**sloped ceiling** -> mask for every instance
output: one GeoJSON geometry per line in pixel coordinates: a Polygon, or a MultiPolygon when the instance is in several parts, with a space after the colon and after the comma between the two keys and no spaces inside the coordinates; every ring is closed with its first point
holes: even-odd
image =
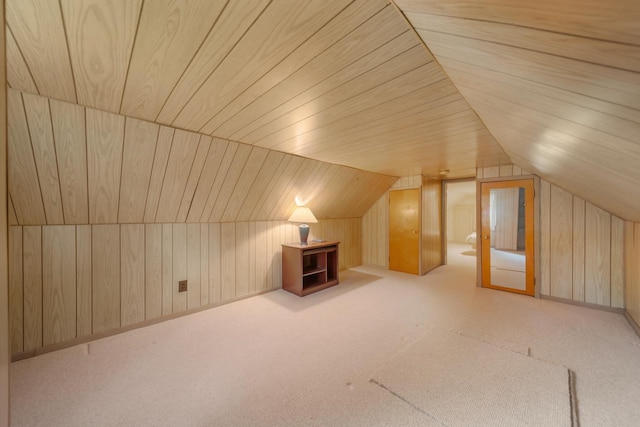
{"type": "Polygon", "coordinates": [[[640,221],[640,2],[621,0],[606,1],[588,0],[577,2],[569,0],[488,0],[476,1],[396,0],[399,6],[445,71],[507,153],[516,164],[628,220],[640,221]]]}
{"type": "Polygon", "coordinates": [[[440,170],[449,169],[452,176],[473,176],[475,166],[490,166],[511,161],[439,66],[396,6],[385,0],[343,0],[323,1],[277,0],[197,0],[188,2],[173,0],[8,0],[6,8],[7,31],[8,83],[14,89],[219,138],[388,175],[437,175],[440,170]]]}
{"type": "Polygon", "coordinates": [[[108,112],[174,129],[200,133],[229,142],[235,142],[388,175],[437,175],[441,169],[450,169],[450,177],[471,176],[475,167],[514,163],[628,220],[640,221],[640,2],[634,1],[509,0],[398,0],[396,4],[383,0],[298,1],[294,0],[191,1],[147,0],[10,0],[6,1],[8,82],[13,89],[108,112]]]}

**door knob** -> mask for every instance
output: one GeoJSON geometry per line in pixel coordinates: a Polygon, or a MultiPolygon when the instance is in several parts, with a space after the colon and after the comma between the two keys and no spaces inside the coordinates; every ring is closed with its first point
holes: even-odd
{"type": "Polygon", "coordinates": [[[488,240],[489,238],[489,236],[483,236],[483,239],[488,240]]]}

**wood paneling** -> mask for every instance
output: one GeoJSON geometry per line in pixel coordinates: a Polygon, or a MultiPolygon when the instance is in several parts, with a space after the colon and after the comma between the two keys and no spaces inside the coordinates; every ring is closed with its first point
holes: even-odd
{"type": "Polygon", "coordinates": [[[121,277],[120,282],[121,290],[120,317],[122,326],[124,326],[145,320],[145,226],[141,224],[122,224],[120,227],[120,269],[121,277]]]}
{"type": "Polygon", "coordinates": [[[625,222],[625,308],[631,317],[635,320],[636,324],[640,324],[640,229],[640,223],[625,222]]]}
{"type": "Polygon", "coordinates": [[[187,3],[170,0],[162,0],[146,3],[138,28],[138,35],[132,57],[121,109],[123,114],[151,120],[155,119],[173,88],[208,34],[217,23],[217,19],[227,3],[223,1],[212,2],[204,0],[187,3]]]}
{"type": "Polygon", "coordinates": [[[200,224],[187,224],[187,278],[188,282],[187,303],[187,309],[198,308],[201,304],[201,291],[202,287],[201,280],[201,235],[200,224]]]}
{"type": "Polygon", "coordinates": [[[7,28],[5,35],[6,35],[6,53],[7,59],[6,64],[7,70],[7,83],[11,88],[37,94],[38,92],[30,72],[19,49],[11,31],[7,28]]]}
{"type": "Polygon", "coordinates": [[[161,125],[159,132],[154,158],[148,193],[146,199],[144,222],[154,222],[156,215],[161,193],[168,160],[172,147],[173,139],[175,130],[161,125]]]}
{"type": "Polygon", "coordinates": [[[188,132],[28,94],[24,94],[29,114],[25,117],[21,93],[14,91],[14,132],[18,155],[12,183],[17,213],[14,223],[24,225],[103,223],[223,222],[287,219],[292,210],[295,198],[304,199],[319,218],[361,217],[380,195],[396,180],[392,177],[299,157],[262,148],[188,132]],[[16,142],[33,140],[38,148],[16,142]],[[22,209],[28,214],[26,220],[21,219],[22,209]],[[31,205],[37,206],[35,210],[26,208],[31,205]]]}
{"type": "Polygon", "coordinates": [[[127,118],[126,122],[122,160],[122,174],[120,184],[120,195],[118,217],[118,223],[143,223],[146,202],[156,149],[159,127],[148,122],[127,118]]]}
{"type": "Polygon", "coordinates": [[[46,94],[54,98],[72,102],[76,102],[76,94],[67,45],[65,30],[59,2],[43,2],[36,0],[8,0],[6,6],[6,16],[7,24],[10,28],[29,68],[37,86],[42,94],[46,94]]]}
{"type": "Polygon", "coordinates": [[[118,208],[121,172],[125,117],[92,109],[86,109],[88,187],[89,193],[89,220],[91,224],[102,223],[116,223],[118,219],[118,208]]]}
{"type": "Polygon", "coordinates": [[[611,220],[611,307],[624,308],[624,221],[612,215],[611,220]]]}
{"type": "Polygon", "coordinates": [[[585,201],[577,197],[573,197],[573,233],[572,237],[573,243],[573,267],[572,271],[573,279],[573,286],[572,299],[583,302],[585,301],[585,246],[586,224],[585,220],[586,210],[585,201]]]}
{"type": "Polygon", "coordinates": [[[43,345],[53,344],[71,339],[76,336],[76,238],[74,226],[47,226],[42,229],[42,255],[43,275],[42,298],[43,317],[42,322],[43,328],[42,333],[43,345]]]}
{"type": "MultiPolygon", "coordinates": [[[[9,292],[9,263],[8,244],[10,213],[8,218],[6,209],[0,209],[0,310],[5,314],[0,319],[0,415],[0,426],[9,427],[10,393],[10,360],[11,348],[9,316],[10,310],[8,298],[9,292]]],[[[7,173],[7,113],[0,115],[0,206],[8,206],[13,209],[8,192],[7,173]]],[[[0,35],[0,81],[6,81],[8,68],[6,59],[9,55],[3,48],[6,44],[5,36],[6,32],[2,31],[0,35]]],[[[6,85],[0,89],[0,104],[5,106],[6,112],[6,85]]],[[[3,15],[0,19],[0,25],[5,26],[5,19],[3,15]]],[[[5,8],[4,0],[0,0],[0,8],[5,8]]]]}
{"type": "Polygon", "coordinates": [[[23,238],[22,227],[12,227],[9,229],[8,244],[8,305],[10,350],[12,354],[22,352],[24,348],[24,337],[23,333],[24,315],[23,300],[24,296],[23,291],[23,238]]]}
{"type": "Polygon", "coordinates": [[[104,331],[120,327],[121,323],[120,314],[120,301],[121,297],[120,278],[120,231],[118,225],[101,225],[92,227],[92,296],[92,315],[93,333],[104,331]]]}
{"type": "Polygon", "coordinates": [[[15,43],[10,43],[11,82],[19,89],[74,102],[88,106],[193,131],[314,158],[391,175],[425,174],[435,176],[442,166],[462,175],[477,165],[508,163],[509,159],[420,42],[403,15],[385,0],[341,0],[309,4],[284,1],[252,0],[233,2],[200,0],[187,3],[165,0],[145,4],[140,0],[108,4],[95,0],[80,3],[70,0],[43,9],[52,15],[47,21],[32,3],[14,0],[8,8],[9,24],[15,43]],[[49,70],[63,77],[61,85],[53,86],[49,70]],[[455,147],[454,151],[442,149],[443,143],[455,147]],[[19,71],[25,78],[15,78],[19,71]]]}
{"type": "Polygon", "coordinates": [[[573,215],[573,198],[571,194],[566,191],[555,186],[551,186],[550,201],[550,206],[552,214],[552,221],[550,221],[550,265],[549,263],[551,281],[550,286],[550,294],[555,297],[570,299],[573,297],[573,255],[572,251],[573,243],[572,227],[573,215]]]}
{"type": "Polygon", "coordinates": [[[473,7],[461,0],[443,4],[433,1],[401,0],[399,5],[456,86],[514,162],[598,206],[604,206],[615,215],[638,221],[640,177],[637,165],[640,155],[634,140],[640,129],[639,98],[640,47],[634,41],[640,35],[635,24],[640,11],[637,5],[621,0],[605,5],[592,1],[578,6],[568,1],[535,3],[492,1],[473,7]]]}
{"type": "Polygon", "coordinates": [[[79,337],[91,335],[93,330],[92,323],[92,288],[92,227],[88,225],[81,225],[76,227],[76,270],[77,268],[76,283],[77,288],[76,297],[76,307],[77,313],[76,317],[77,335],[79,337]]]}
{"type": "Polygon", "coordinates": [[[28,351],[34,349],[43,345],[42,329],[43,323],[43,247],[42,228],[38,226],[30,226],[28,227],[23,227],[23,272],[24,312],[24,351],[28,351]]]}
{"type": "Polygon", "coordinates": [[[15,195],[12,200],[19,223],[26,225],[46,224],[46,218],[44,210],[42,196],[39,185],[37,172],[29,135],[21,93],[8,89],[7,94],[8,147],[8,172],[9,176],[8,185],[10,194],[15,195]]]}
{"type": "Polygon", "coordinates": [[[173,297],[173,312],[175,313],[187,310],[187,292],[179,292],[178,286],[178,282],[184,280],[188,280],[187,249],[187,228],[186,224],[173,224],[172,228],[173,230],[173,279],[171,286],[173,297]]]}
{"type": "Polygon", "coordinates": [[[61,0],[60,4],[63,14],[66,34],[73,70],[78,103],[104,110],[117,112],[119,109],[137,26],[142,0],[132,0],[112,2],[106,2],[99,0],[85,0],[81,2],[70,0],[61,0]]]}
{"type": "Polygon", "coordinates": [[[585,265],[588,266],[585,271],[585,301],[591,303],[606,305],[610,305],[611,299],[611,284],[610,280],[611,264],[611,215],[599,208],[587,203],[586,206],[586,228],[585,251],[585,265]]]}
{"type": "Polygon", "coordinates": [[[89,220],[88,210],[87,151],[84,108],[60,101],[50,100],[50,106],[55,143],[65,224],[86,224],[89,220]]]}
{"type": "Polygon", "coordinates": [[[152,319],[162,316],[163,298],[163,233],[162,231],[163,225],[159,224],[145,224],[145,246],[144,250],[145,258],[145,319],[152,319]]]}
{"type": "Polygon", "coordinates": [[[52,130],[51,116],[47,99],[24,93],[23,98],[25,110],[29,127],[29,133],[38,174],[47,224],[64,224],[63,211],[58,174],[58,168],[52,130]]]}
{"type": "Polygon", "coordinates": [[[172,224],[162,224],[162,315],[172,314],[173,310],[173,228],[172,224]]]}
{"type": "Polygon", "coordinates": [[[180,204],[194,160],[195,155],[198,148],[200,135],[194,133],[177,130],[174,135],[171,150],[163,180],[162,188],[155,220],[158,222],[175,222],[180,208],[180,204]]]}
{"type": "Polygon", "coordinates": [[[235,297],[236,293],[236,248],[235,223],[222,223],[220,226],[220,246],[221,248],[220,261],[221,299],[226,300],[235,297]]]}

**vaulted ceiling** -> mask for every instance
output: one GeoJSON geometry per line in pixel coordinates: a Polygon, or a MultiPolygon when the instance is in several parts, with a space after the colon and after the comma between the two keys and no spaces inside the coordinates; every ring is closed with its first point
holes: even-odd
{"type": "Polygon", "coordinates": [[[440,170],[450,169],[450,177],[473,175],[475,167],[515,163],[627,219],[640,221],[640,8],[639,2],[586,0],[579,5],[570,0],[489,0],[479,1],[446,0],[354,0],[316,1],[284,0],[202,0],[189,2],[174,0],[6,0],[8,83],[12,89],[127,117],[127,127],[132,119],[240,143],[387,175],[437,175],[440,170]]]}

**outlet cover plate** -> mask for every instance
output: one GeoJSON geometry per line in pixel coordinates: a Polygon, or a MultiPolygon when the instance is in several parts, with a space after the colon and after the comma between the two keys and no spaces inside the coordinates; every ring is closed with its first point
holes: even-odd
{"type": "Polygon", "coordinates": [[[187,290],[187,280],[181,280],[183,281],[179,281],[178,286],[179,284],[179,292],[186,292],[187,290]]]}

